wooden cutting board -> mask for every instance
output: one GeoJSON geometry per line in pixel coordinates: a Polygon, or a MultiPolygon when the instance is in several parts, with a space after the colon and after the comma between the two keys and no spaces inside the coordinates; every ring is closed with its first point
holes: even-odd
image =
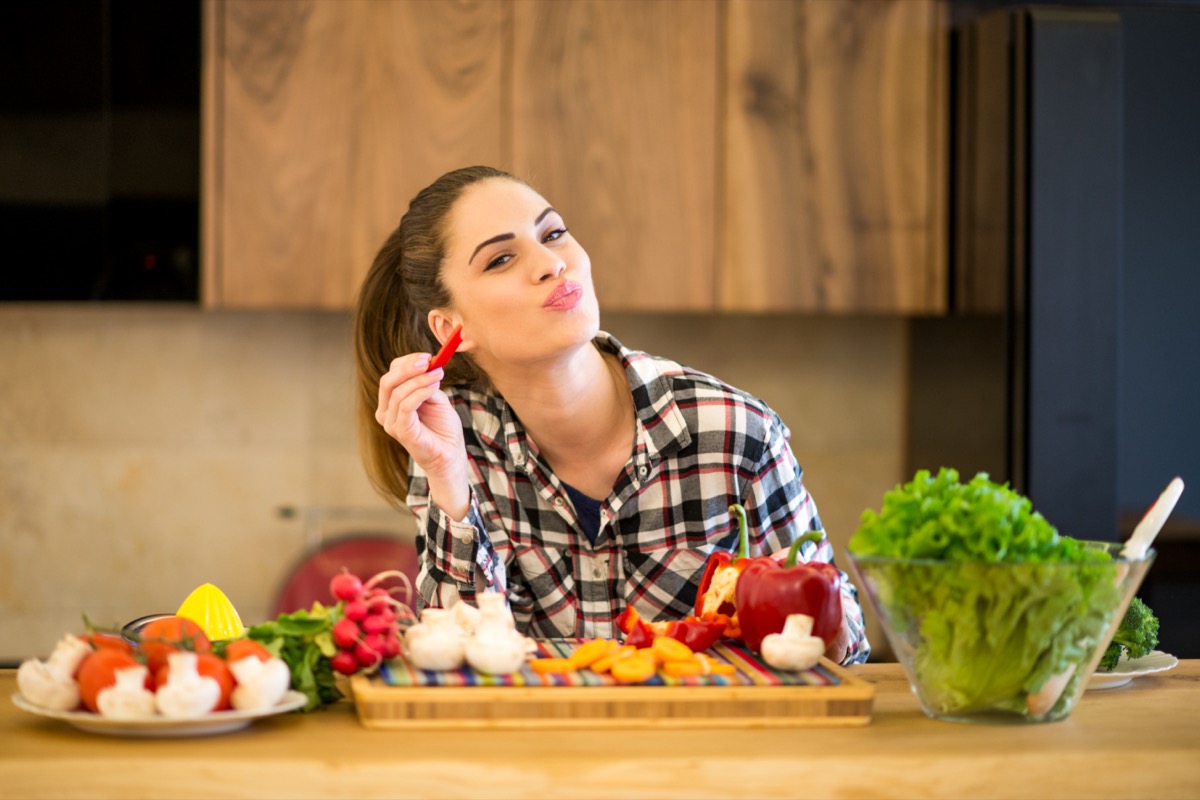
{"type": "MultiPolygon", "coordinates": [[[[778,727],[828,727],[866,725],[870,720],[875,688],[825,659],[811,670],[795,673],[774,670],[761,662],[756,655],[733,644],[719,643],[707,652],[718,660],[735,666],[735,675],[674,678],[660,674],[643,685],[621,685],[610,677],[585,670],[564,675],[535,673],[528,665],[509,676],[485,676],[468,669],[446,672],[431,672],[412,668],[402,656],[388,663],[375,676],[354,676],[351,685],[359,718],[365,727],[379,729],[506,729],[628,727],[676,728],[703,725],[751,728],[778,727]]],[[[580,643],[576,640],[540,640],[538,657],[565,657],[580,643]]]]}

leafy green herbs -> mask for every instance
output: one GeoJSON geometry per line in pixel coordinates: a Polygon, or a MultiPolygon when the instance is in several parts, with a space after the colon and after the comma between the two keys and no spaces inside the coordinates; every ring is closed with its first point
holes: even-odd
{"type": "Polygon", "coordinates": [[[302,610],[280,615],[274,620],[251,627],[247,632],[248,637],[263,643],[271,653],[285,661],[292,673],[292,688],[306,695],[307,702],[303,709],[307,712],[340,699],[343,695],[336,685],[329,659],[338,651],[332,640],[331,627],[336,620],[335,607],[327,608],[315,602],[311,610],[302,610]]]}

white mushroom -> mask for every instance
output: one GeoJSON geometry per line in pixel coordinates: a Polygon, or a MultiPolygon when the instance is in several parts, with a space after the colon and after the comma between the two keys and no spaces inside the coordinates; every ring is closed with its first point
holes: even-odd
{"type": "Polygon", "coordinates": [[[158,687],[156,695],[156,706],[164,716],[181,719],[201,717],[215,709],[220,700],[221,688],[216,679],[200,675],[197,669],[197,656],[193,651],[172,652],[168,657],[169,676],[165,685],[158,687]]]}
{"type": "Polygon", "coordinates": [[[114,674],[116,683],[99,691],[96,698],[97,709],[102,716],[114,719],[126,720],[141,719],[156,716],[156,701],[154,693],[145,688],[145,682],[148,675],[148,668],[141,665],[116,670],[114,674]]]}
{"type": "Polygon", "coordinates": [[[25,699],[36,705],[50,710],[67,711],[76,708],[80,701],[79,687],[74,675],[82,662],[93,650],[87,641],[68,633],[58,642],[49,658],[45,662],[35,659],[28,659],[19,666],[17,677],[18,688],[25,699]]]}
{"type": "Polygon", "coordinates": [[[231,695],[230,701],[233,708],[240,710],[259,710],[271,708],[284,697],[291,685],[291,675],[287,664],[280,658],[259,659],[257,656],[251,655],[228,664],[237,684],[231,695]]]}
{"type": "Polygon", "coordinates": [[[527,656],[527,639],[508,626],[502,618],[492,618],[481,622],[474,635],[467,642],[465,650],[466,660],[472,668],[481,673],[492,675],[508,674],[517,671],[525,661],[527,656]]]}
{"type": "Polygon", "coordinates": [[[765,635],[761,645],[761,654],[768,665],[777,669],[793,671],[802,671],[816,666],[826,649],[823,639],[811,635],[814,622],[813,617],[803,614],[790,614],[786,617],[783,632],[765,635]]]}
{"type": "Polygon", "coordinates": [[[404,636],[405,646],[409,661],[416,668],[428,670],[451,670],[460,668],[463,662],[465,638],[452,613],[445,609],[428,608],[422,611],[420,621],[408,629],[404,636]]]}

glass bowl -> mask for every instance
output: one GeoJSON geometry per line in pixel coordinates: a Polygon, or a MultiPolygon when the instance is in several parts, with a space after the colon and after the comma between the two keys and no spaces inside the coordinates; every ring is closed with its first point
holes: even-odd
{"type": "Polygon", "coordinates": [[[1120,558],[1121,544],[1085,541],[1086,551],[1096,557],[1073,563],[1005,563],[887,558],[849,554],[851,564],[924,711],[930,717],[948,721],[1034,723],[1061,720],[1072,712],[1155,556],[1153,549],[1138,561],[1120,558]]]}

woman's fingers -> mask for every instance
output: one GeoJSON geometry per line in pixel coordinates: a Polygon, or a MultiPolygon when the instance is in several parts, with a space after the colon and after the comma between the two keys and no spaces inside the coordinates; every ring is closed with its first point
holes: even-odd
{"type": "MultiPolygon", "coordinates": [[[[376,415],[377,420],[394,436],[398,433],[395,428],[413,424],[416,420],[419,408],[440,389],[440,382],[444,374],[440,369],[427,373],[422,372],[391,387],[381,399],[376,415]]],[[[386,390],[381,386],[381,395],[386,390]]]]}
{"type": "Polygon", "coordinates": [[[388,370],[380,379],[376,419],[382,424],[384,415],[390,403],[395,390],[406,381],[418,376],[424,375],[430,359],[429,353],[418,353],[400,357],[393,359],[388,370]]]}

